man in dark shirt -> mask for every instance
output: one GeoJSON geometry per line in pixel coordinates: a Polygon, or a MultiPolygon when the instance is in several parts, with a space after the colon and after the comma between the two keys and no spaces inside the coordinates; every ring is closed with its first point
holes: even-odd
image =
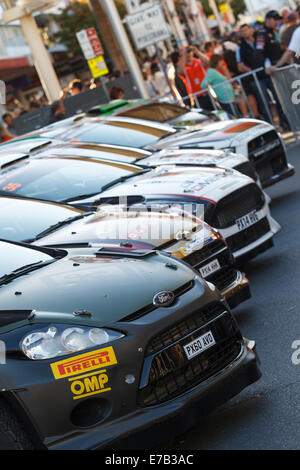
{"type": "MultiPolygon", "coordinates": [[[[281,56],[283,51],[279,42],[277,41],[276,34],[279,22],[282,18],[276,10],[270,10],[266,15],[264,28],[258,31],[255,36],[254,43],[256,50],[263,54],[264,60],[264,65],[267,71],[269,67],[277,63],[281,56]]],[[[276,92],[272,80],[268,74],[264,78],[260,78],[259,83],[264,94],[265,100],[269,102],[268,89],[271,93],[275,101],[277,112],[279,117],[280,125],[283,130],[288,130],[289,126],[288,122],[284,114],[276,92]]],[[[269,119],[265,116],[268,121],[269,119]]]]}
{"type": "Polygon", "coordinates": [[[258,31],[255,36],[255,46],[257,50],[261,51],[264,55],[264,57],[270,61],[272,66],[278,61],[282,54],[282,49],[276,37],[276,33],[279,23],[282,18],[276,10],[271,10],[266,14],[265,19],[265,23],[264,28],[258,31]]]}

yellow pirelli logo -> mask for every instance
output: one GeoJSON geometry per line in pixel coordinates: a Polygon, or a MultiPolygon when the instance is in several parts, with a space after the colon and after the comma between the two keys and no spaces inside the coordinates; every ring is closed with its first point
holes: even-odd
{"type": "Polygon", "coordinates": [[[73,400],[75,400],[86,397],[98,394],[112,390],[108,385],[108,376],[105,369],[99,371],[74,377],[68,379],[71,384],[70,388],[73,395],[73,400]]]}
{"type": "Polygon", "coordinates": [[[51,364],[51,368],[55,379],[59,379],[64,378],[82,373],[88,372],[105,366],[106,367],[115,364],[117,364],[117,360],[114,351],[112,347],[106,347],[108,348],[101,349],[87,353],[83,354],[51,364]]]}

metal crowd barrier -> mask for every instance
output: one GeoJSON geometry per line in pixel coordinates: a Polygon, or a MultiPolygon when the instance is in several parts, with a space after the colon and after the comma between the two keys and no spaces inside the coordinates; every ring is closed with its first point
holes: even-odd
{"type": "MultiPolygon", "coordinates": [[[[300,129],[300,105],[300,87],[300,65],[294,64],[277,69],[272,75],[266,75],[264,80],[258,74],[265,69],[261,67],[251,71],[234,77],[219,84],[211,86],[201,91],[201,94],[197,93],[191,94],[195,101],[195,107],[202,108],[196,97],[206,93],[209,98],[213,109],[217,110],[222,109],[222,102],[217,98],[216,91],[218,87],[222,87],[226,83],[234,84],[238,83],[241,93],[239,99],[244,99],[246,103],[251,117],[255,117],[243,85],[243,79],[251,77],[253,93],[256,99],[261,117],[275,126],[280,126],[279,121],[274,119],[274,107],[276,107],[277,118],[279,118],[279,110],[281,105],[281,118],[286,119],[291,131],[296,139],[300,139],[299,133],[300,129]]],[[[234,106],[231,106],[231,114],[237,118],[243,117],[238,108],[238,99],[234,106]]],[[[174,101],[178,103],[183,102],[188,96],[180,98],[181,100],[175,99],[174,101]]],[[[223,102],[226,104],[231,104],[231,102],[223,102]]]]}

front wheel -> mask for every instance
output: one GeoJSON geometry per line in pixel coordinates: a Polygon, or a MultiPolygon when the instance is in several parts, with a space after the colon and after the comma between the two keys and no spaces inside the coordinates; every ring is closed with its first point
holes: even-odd
{"type": "Polygon", "coordinates": [[[33,450],[34,446],[28,435],[25,430],[22,426],[17,417],[7,402],[0,397],[0,450],[33,450]]]}

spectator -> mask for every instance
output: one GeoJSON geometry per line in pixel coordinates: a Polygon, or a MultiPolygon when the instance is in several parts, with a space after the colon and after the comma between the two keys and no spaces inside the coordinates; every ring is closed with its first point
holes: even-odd
{"type": "Polygon", "coordinates": [[[112,100],[123,99],[124,97],[124,89],[120,87],[114,86],[109,89],[109,95],[111,99],[112,100]]]}
{"type": "Polygon", "coordinates": [[[97,87],[101,86],[101,81],[99,77],[97,78],[92,78],[90,81],[89,87],[90,91],[92,89],[98,88],[97,87]]]}
{"type": "Polygon", "coordinates": [[[80,79],[74,79],[74,80],[70,82],[69,87],[70,92],[71,96],[74,96],[82,92],[83,85],[80,79]]]}
{"type": "MultiPolygon", "coordinates": [[[[288,17],[291,12],[290,11],[288,8],[285,7],[280,10],[281,22],[281,23],[279,26],[279,42],[282,43],[282,36],[288,27],[288,17]]],[[[277,39],[278,41],[278,36],[277,39]]]]}
{"type": "Polygon", "coordinates": [[[184,69],[186,78],[192,93],[195,97],[195,99],[199,106],[207,110],[212,110],[214,109],[210,99],[207,93],[201,93],[202,89],[201,84],[205,76],[206,72],[206,68],[209,64],[207,57],[195,46],[190,46],[186,48],[184,55],[184,69]]]}
{"type": "Polygon", "coordinates": [[[30,99],[29,106],[29,111],[33,111],[40,108],[40,104],[36,101],[33,98],[31,101],[30,99]]]}
{"type": "Polygon", "coordinates": [[[5,123],[7,128],[8,134],[12,136],[16,136],[17,134],[16,130],[15,129],[13,121],[13,117],[11,113],[9,112],[6,113],[1,116],[4,123],[5,123]]]}
{"type": "Polygon", "coordinates": [[[13,138],[14,137],[8,130],[8,129],[3,126],[0,125],[0,143],[5,142],[13,138]]]}
{"type": "MultiPolygon", "coordinates": [[[[270,10],[265,17],[265,25],[264,29],[258,32],[255,37],[255,46],[256,50],[262,53],[265,61],[264,63],[267,72],[270,71],[269,67],[277,62],[282,55],[282,49],[279,42],[276,39],[275,33],[278,27],[281,17],[276,10],[270,10]]],[[[289,125],[283,111],[276,92],[272,81],[270,77],[267,75],[259,79],[260,85],[264,94],[265,100],[269,107],[269,92],[271,93],[274,99],[279,119],[280,125],[283,130],[289,130],[289,125]]],[[[262,107],[262,112],[266,120],[270,121],[269,113],[266,113],[265,107],[262,107]]]]}
{"type": "Polygon", "coordinates": [[[164,95],[170,92],[170,89],[169,84],[166,79],[165,75],[160,69],[157,63],[153,62],[150,67],[151,73],[151,79],[153,84],[159,95],[164,95]]]}
{"type": "Polygon", "coordinates": [[[150,98],[152,98],[157,97],[158,93],[151,79],[151,74],[149,69],[142,69],[142,73],[150,98]]]}
{"type": "MultiPolygon", "coordinates": [[[[241,74],[248,73],[257,68],[264,66],[264,59],[263,54],[255,49],[254,42],[254,30],[247,24],[242,24],[239,31],[241,39],[240,43],[236,51],[236,58],[238,70],[241,74]]],[[[250,75],[241,79],[241,82],[246,95],[254,117],[259,118],[259,113],[257,99],[259,95],[255,85],[254,76],[250,75]]],[[[266,73],[262,72],[264,77],[266,73]]],[[[259,75],[261,72],[258,73],[258,77],[259,75]]]]}
{"type": "Polygon", "coordinates": [[[223,44],[223,57],[226,64],[231,75],[232,76],[234,76],[239,75],[239,71],[237,65],[236,56],[236,52],[238,48],[238,42],[239,38],[237,32],[232,32],[228,40],[226,40],[223,44]]]}
{"type": "Polygon", "coordinates": [[[234,102],[235,98],[234,90],[231,84],[227,82],[226,78],[218,71],[222,66],[223,59],[221,55],[213,54],[210,59],[209,63],[209,67],[207,71],[206,75],[204,79],[201,83],[202,88],[206,88],[210,85],[213,89],[218,99],[223,110],[231,114],[237,115],[238,113],[237,109],[234,102]]]}
{"type": "Polygon", "coordinates": [[[269,68],[269,72],[272,73],[275,71],[276,67],[278,67],[282,66],[287,62],[294,56],[295,56],[299,55],[300,49],[300,26],[298,26],[293,33],[289,44],[287,49],[282,56],[275,65],[269,68]]]}
{"type": "Polygon", "coordinates": [[[297,29],[298,25],[298,14],[295,12],[291,12],[287,17],[287,22],[286,27],[282,35],[280,36],[281,40],[281,45],[285,48],[283,49],[287,49],[294,31],[297,29]]]}
{"type": "Polygon", "coordinates": [[[51,104],[51,108],[52,116],[51,123],[59,121],[66,118],[66,112],[65,107],[63,101],[59,100],[56,101],[55,101],[51,104]]]}
{"type": "Polygon", "coordinates": [[[191,90],[184,74],[184,49],[180,52],[176,51],[170,54],[171,59],[173,63],[175,72],[174,77],[173,87],[175,88],[175,96],[176,94],[176,90],[182,99],[184,105],[191,107],[194,105],[194,100],[191,94],[191,90]]]}

